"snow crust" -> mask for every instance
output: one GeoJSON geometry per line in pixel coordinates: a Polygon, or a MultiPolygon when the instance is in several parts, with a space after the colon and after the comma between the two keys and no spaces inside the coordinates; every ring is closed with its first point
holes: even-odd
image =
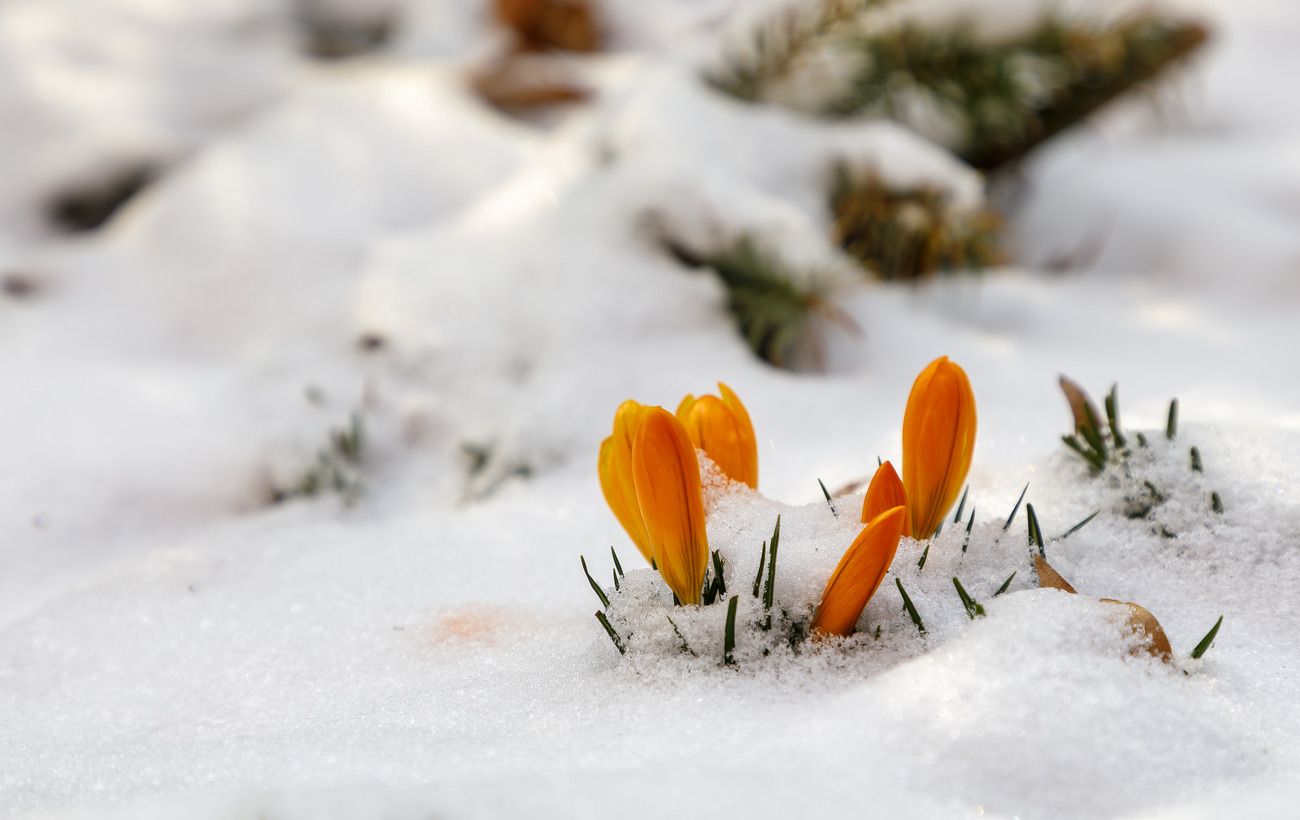
{"type": "Polygon", "coordinates": [[[886,123],[824,123],[719,97],[696,80],[732,16],[754,12],[729,2],[608,3],[612,54],[589,67],[597,100],[547,130],[507,119],[476,102],[464,81],[493,33],[482,11],[451,0],[394,2],[404,23],[387,53],[325,67],[303,57],[290,3],[12,0],[0,9],[0,277],[19,272],[37,285],[30,299],[0,298],[0,695],[0,813],[28,817],[322,817],[655,816],[709,804],[743,815],[1158,817],[1290,816],[1300,765],[1296,622],[1300,382],[1286,377],[1285,353],[1296,346],[1294,147],[1300,111],[1272,79],[1289,76],[1298,17],[1288,3],[1177,3],[1212,20],[1215,47],[1163,101],[1125,104],[1034,158],[1010,226],[1022,268],[901,288],[863,282],[828,246],[825,182],[836,161],[853,160],[896,182],[938,184],[967,207],[982,204],[982,182],[932,146],[886,123]],[[860,494],[837,498],[835,518],[818,490],[868,476],[878,455],[897,460],[902,409],[915,372],[946,353],[970,373],[981,416],[969,497],[977,519],[965,554],[962,528],[948,526],[919,570],[920,545],[907,541],[854,638],[767,656],[742,632],[736,669],[720,664],[724,609],[674,610],[599,498],[594,456],[619,400],[665,404],[724,380],[745,400],[759,433],[761,496],[737,489],[710,497],[709,540],[724,554],[747,621],[759,546],[782,515],[778,600],[806,613],[855,531],[860,494]],[[754,234],[794,265],[831,275],[861,337],[823,329],[826,373],[781,372],[755,361],[729,324],[722,288],[706,274],[683,271],[660,247],[664,232],[700,246],[754,234]],[[1118,380],[1126,426],[1149,431],[1147,475],[1169,498],[1148,519],[1123,516],[1133,485],[1096,479],[1057,442],[1070,423],[1054,379],[1063,370],[1097,394],[1118,380]],[[38,220],[51,194],[142,158],[164,172],[96,234],[60,237],[38,220]],[[354,412],[364,421],[363,496],[349,508],[332,495],[272,505],[354,412]],[[1058,535],[1097,509],[1103,513],[1048,553],[1081,595],[1034,589],[1021,511],[1009,531],[1001,527],[1026,481],[1046,535],[1058,535]],[[634,651],[621,658],[590,614],[598,605],[577,563],[581,552],[603,583],[615,544],[629,574],[611,615],[640,633],[634,651]],[[1174,665],[1131,654],[1134,640],[1097,597],[1137,601],[1157,615],[1174,645],[1174,665]],[[922,637],[902,610],[893,578],[901,578],[926,623],[922,637]],[[1202,661],[1186,656],[1222,612],[1225,626],[1202,661]],[[955,575],[988,612],[970,620],[951,586],[955,575]],[[1184,417],[1174,443],[1159,432],[1174,394],[1184,417]],[[680,653],[669,613],[699,657],[680,653]],[[1208,492],[1220,492],[1226,512],[1208,513],[1208,492]],[[1191,444],[1203,454],[1204,473],[1189,470],[1191,444]]]}

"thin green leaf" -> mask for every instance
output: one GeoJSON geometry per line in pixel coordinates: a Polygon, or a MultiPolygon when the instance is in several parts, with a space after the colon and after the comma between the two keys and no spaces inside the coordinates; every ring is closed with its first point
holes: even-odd
{"type": "Polygon", "coordinates": [[[604,612],[596,611],[595,616],[603,627],[620,654],[626,654],[626,648],[625,643],[610,623],[604,612]]]}
{"type": "Polygon", "coordinates": [[[1121,430],[1118,406],[1117,383],[1112,387],[1105,400],[1105,409],[1112,438],[1116,446],[1121,448],[1125,446],[1126,440],[1121,430]]]}
{"type": "Polygon", "coordinates": [[[1045,555],[1045,545],[1035,510],[1032,503],[1026,505],[1026,511],[1028,524],[1027,528],[1028,542],[1031,546],[1037,545],[1040,555],[1045,555]]]}
{"type": "Polygon", "coordinates": [[[1100,514],[1101,510],[1097,510],[1092,513],[1069,529],[1055,540],[1063,540],[1083,528],[1100,514]]]}
{"type": "Polygon", "coordinates": [[[1013,571],[1013,572],[994,593],[992,597],[996,597],[1002,594],[1008,590],[1010,584],[1017,573],[1017,571],[1013,571]]]}
{"type": "Polygon", "coordinates": [[[983,606],[970,596],[955,575],[952,580],[961,601],[970,619],[977,617],[982,617],[986,614],[983,606]]]}
{"type": "Polygon", "coordinates": [[[758,571],[754,580],[753,587],[753,597],[759,598],[764,566],[767,555],[767,541],[764,539],[758,564],[758,571]]]}
{"type": "Polygon", "coordinates": [[[596,594],[600,600],[604,608],[608,609],[610,602],[608,597],[600,586],[591,575],[585,561],[585,557],[580,555],[581,564],[585,575],[592,589],[596,594]]]}
{"type": "Polygon", "coordinates": [[[961,520],[969,489],[969,484],[963,490],[960,500],[953,519],[953,524],[958,524],[961,520]]]}
{"type": "Polygon", "coordinates": [[[695,657],[699,656],[690,646],[683,634],[670,616],[666,616],[668,621],[672,627],[681,644],[681,649],[695,657]]]}
{"type": "Polygon", "coordinates": [[[1217,635],[1223,620],[1223,616],[1221,614],[1218,619],[1211,629],[1201,640],[1192,651],[1191,656],[1192,659],[1200,659],[1211,646],[1217,635]]]}
{"type": "Polygon", "coordinates": [[[734,665],[733,651],[735,646],[735,625],[738,603],[738,596],[733,595],[730,599],[728,607],[724,637],[724,664],[729,665],[734,665]]]}
{"type": "Polygon", "coordinates": [[[775,583],[775,574],[780,532],[780,516],[778,516],[770,544],[768,558],[768,570],[764,592],[764,606],[768,613],[768,624],[770,627],[770,611],[774,603],[775,583]]]}
{"type": "Polygon", "coordinates": [[[618,556],[613,546],[611,544],[611,554],[613,559],[615,570],[620,577],[624,576],[625,574],[618,556]]]}
{"type": "Polygon", "coordinates": [[[838,513],[832,501],[831,496],[822,480],[818,478],[818,483],[825,498],[827,504],[834,517],[838,517],[838,513]]]}
{"type": "Polygon", "coordinates": [[[1175,439],[1177,433],[1178,415],[1178,401],[1176,398],[1170,401],[1167,419],[1166,432],[1167,439],[1171,440],[1175,439]]]}
{"type": "Polygon", "coordinates": [[[896,585],[902,597],[904,607],[912,621],[921,634],[926,632],[922,619],[902,584],[900,579],[896,578],[896,585]]]}
{"type": "Polygon", "coordinates": [[[1004,531],[1008,531],[1025,497],[1029,483],[1027,482],[1020,495],[1004,526],[1004,531]]]}

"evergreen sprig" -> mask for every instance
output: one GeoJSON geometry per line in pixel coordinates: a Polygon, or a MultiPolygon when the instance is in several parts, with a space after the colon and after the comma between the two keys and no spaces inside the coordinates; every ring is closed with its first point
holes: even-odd
{"type": "Polygon", "coordinates": [[[811,332],[813,320],[819,317],[854,332],[858,330],[852,320],[829,301],[830,287],[827,276],[791,270],[776,254],[763,249],[752,237],[743,236],[718,252],[698,252],[672,240],[666,240],[666,248],[680,263],[693,268],[708,268],[716,274],[727,291],[727,306],[747,344],[757,356],[776,366],[791,366],[799,348],[809,344],[816,358],[816,344],[811,332]]]}
{"type": "Polygon", "coordinates": [[[994,211],[987,209],[957,209],[951,202],[947,192],[935,186],[890,187],[875,174],[855,173],[842,166],[836,170],[830,200],[834,221],[833,235],[840,247],[869,271],[886,280],[911,280],[935,273],[978,270],[997,265],[1004,258],[998,242],[1003,221],[994,211]]]}

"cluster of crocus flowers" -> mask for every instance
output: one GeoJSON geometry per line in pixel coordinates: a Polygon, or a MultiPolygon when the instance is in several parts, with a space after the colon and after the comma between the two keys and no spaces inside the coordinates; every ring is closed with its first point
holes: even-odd
{"type": "MultiPolygon", "coordinates": [[[[757,488],[757,447],[751,419],[737,396],[725,385],[719,384],[720,396],[684,397],[675,414],[627,400],[616,412],[612,434],[601,445],[599,468],[602,490],[616,517],[651,565],[656,567],[681,603],[699,603],[709,561],[697,448],[705,453],[732,480],[757,488]]],[[[903,474],[901,478],[890,462],[882,463],[869,485],[862,507],[863,529],[848,548],[827,583],[811,624],[821,634],[850,635],[861,613],[884,579],[903,536],[931,538],[961,489],[971,464],[976,424],[974,398],[964,370],[943,356],[930,363],[918,376],[909,395],[903,423],[903,474]]]]}
{"type": "Polygon", "coordinates": [[[616,412],[612,433],[601,445],[598,467],[602,490],[611,510],[648,562],[658,570],[681,604],[699,604],[709,558],[697,448],[703,450],[729,478],[757,487],[757,447],[749,415],[740,400],[727,386],[719,384],[721,396],[684,397],[675,415],[660,407],[642,405],[629,399],[616,412]]]}
{"type": "Polygon", "coordinates": [[[811,624],[815,632],[832,635],[851,635],[862,612],[886,575],[902,536],[928,538],[936,532],[944,516],[956,500],[970,467],[975,438],[976,414],[973,393],[963,369],[943,356],[930,363],[917,378],[908,399],[903,426],[903,476],[901,480],[890,461],[881,463],[867,488],[861,514],[864,528],[845,553],[827,583],[811,624]]]}

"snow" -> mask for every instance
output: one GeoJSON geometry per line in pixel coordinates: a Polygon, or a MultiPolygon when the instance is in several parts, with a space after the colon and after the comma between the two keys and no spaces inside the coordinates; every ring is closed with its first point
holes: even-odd
{"type": "Polygon", "coordinates": [[[937,184],[965,208],[983,203],[980,180],[921,139],[886,123],[825,123],[720,97],[695,79],[737,3],[608,3],[612,54],[586,68],[598,98],[544,128],[506,119],[475,100],[464,81],[494,35],[464,3],[405,0],[391,51],[355,61],[317,65],[301,54],[290,3],[18,2],[0,7],[0,278],[19,272],[37,284],[29,298],[0,297],[0,453],[0,813],[26,817],[652,816],[703,804],[754,817],[855,811],[897,816],[1282,817],[1293,813],[1300,765],[1296,619],[1300,391],[1283,358],[1296,344],[1295,107],[1265,75],[1289,77],[1298,14],[1284,2],[1175,4],[1212,21],[1215,46],[1167,90],[1177,106],[1134,99],[1042,151],[1030,165],[1009,225],[1019,267],[905,287],[867,283],[828,247],[824,184],[837,161],[873,168],[892,182],[937,184]],[[969,491],[977,519],[965,554],[962,528],[948,526],[919,570],[920,545],[907,539],[855,636],[762,654],[751,587],[761,544],[782,515],[777,601],[806,614],[856,530],[861,493],[825,503],[819,490],[869,476],[878,455],[897,460],[903,407],[915,373],[943,353],[968,370],[981,417],[969,491]],[[740,601],[736,667],[720,664],[725,606],[676,610],[600,499],[594,456],[621,399],[669,405],[722,379],[746,401],[760,440],[760,495],[738,487],[711,491],[709,535],[740,601]],[[861,337],[823,328],[824,372],[778,371],[754,359],[730,325],[722,289],[708,274],[684,271],[658,246],[665,233],[701,249],[756,235],[794,265],[829,277],[861,337]],[[1151,440],[1134,465],[1169,497],[1150,521],[1123,517],[1128,485],[1094,477],[1058,443],[1070,420],[1054,380],[1063,371],[1099,397],[1118,380],[1125,424],[1151,440]],[[117,169],[124,160],[157,162],[163,173],[98,232],[66,237],[39,222],[51,194],[117,169]],[[363,422],[362,496],[350,506],[332,493],[272,505],[356,412],[363,422]],[[1022,509],[1009,531],[1002,527],[1024,484],[1048,537],[1103,511],[1047,554],[1080,595],[1034,588],[1022,509]],[[628,572],[610,619],[637,634],[621,657],[590,613],[598,608],[576,556],[605,584],[614,543],[628,572]],[[1102,597],[1139,602],[1158,617],[1174,647],[1171,665],[1131,652],[1137,640],[1102,597]],[[894,578],[901,580],[927,625],[922,637],[902,609],[894,578]],[[972,621],[954,593],[955,575],[988,612],[972,621]],[[1187,656],[1221,613],[1224,628],[1201,661],[1187,656]],[[1165,407],[1177,395],[1182,419],[1175,442],[1163,438],[1165,407]],[[668,613],[698,656],[681,653],[668,613]]]}

